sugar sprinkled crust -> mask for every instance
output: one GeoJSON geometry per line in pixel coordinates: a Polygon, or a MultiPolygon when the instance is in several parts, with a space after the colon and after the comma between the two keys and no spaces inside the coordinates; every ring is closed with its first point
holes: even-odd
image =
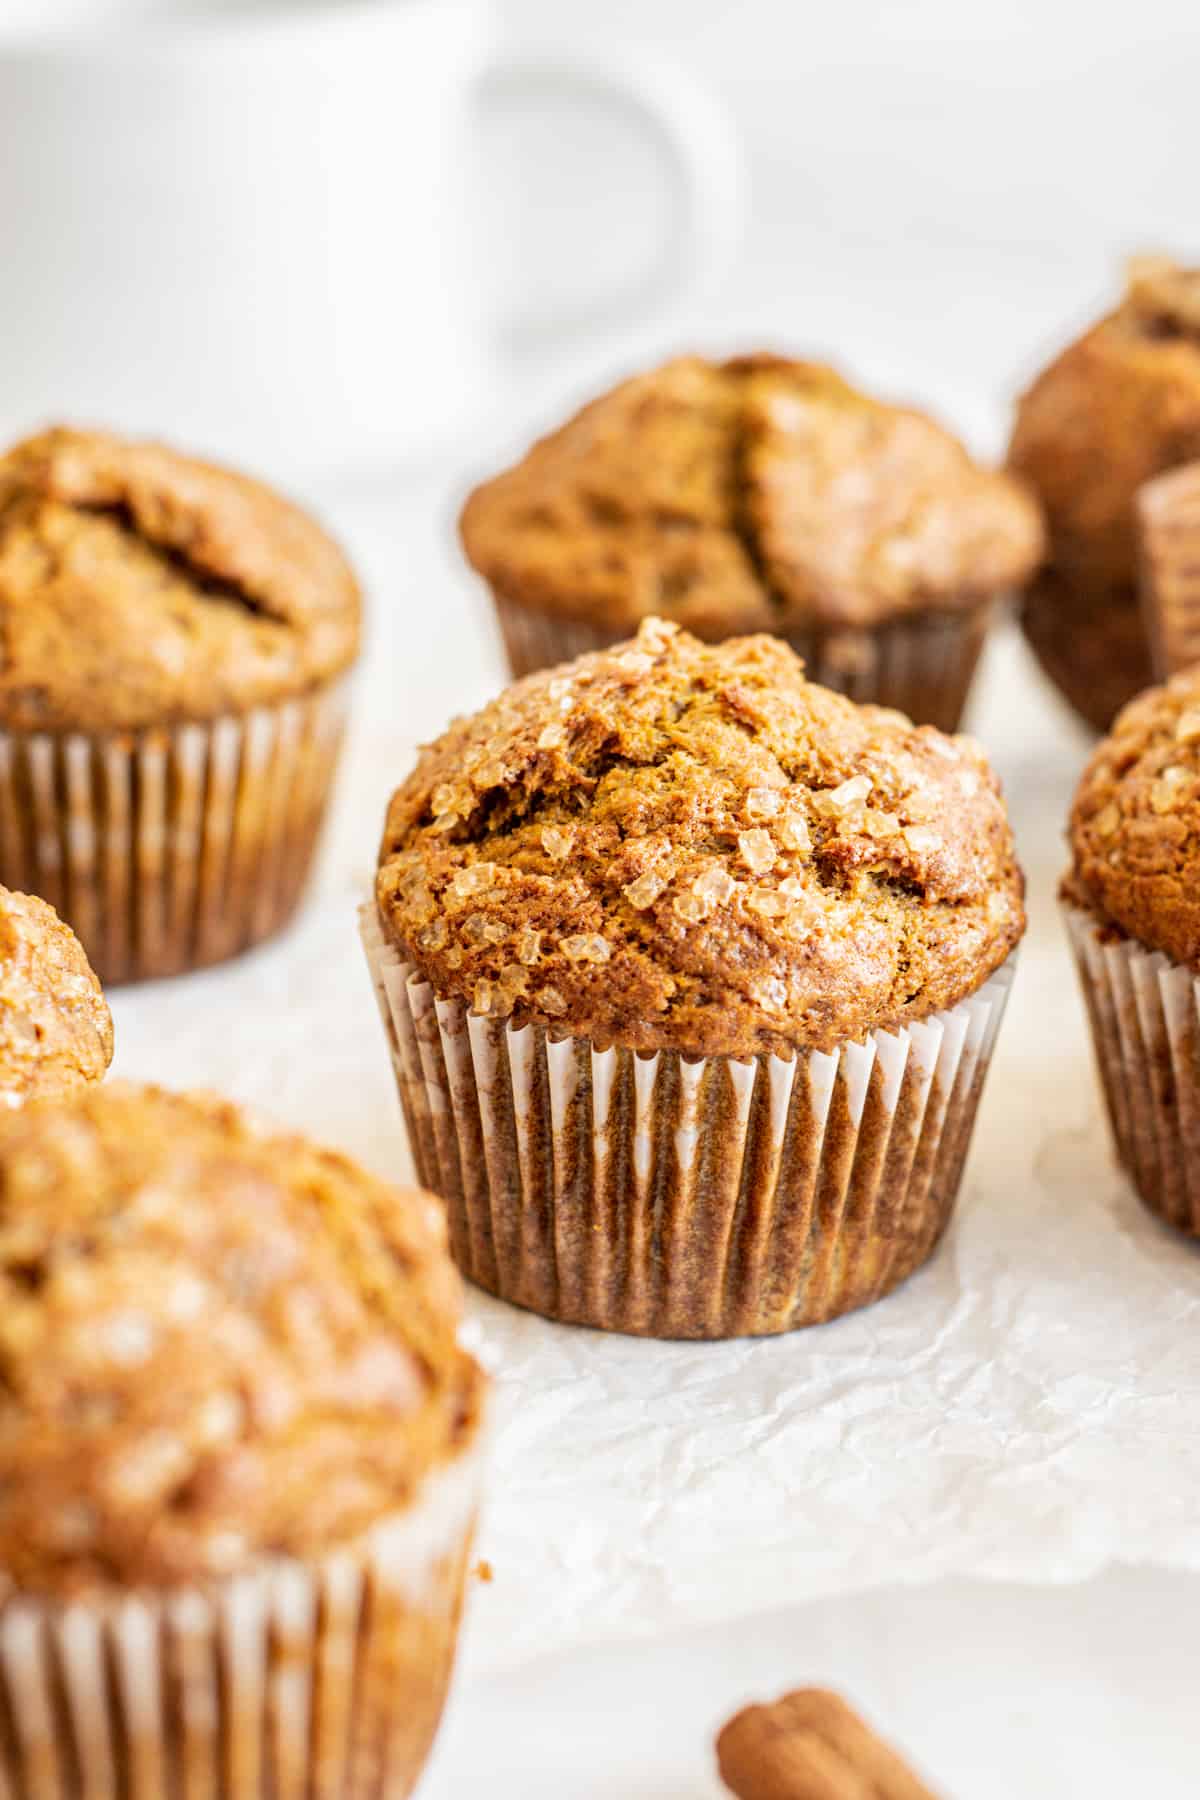
{"type": "Polygon", "coordinates": [[[46,1102],[0,1119],[0,1573],[21,1590],[68,1595],[94,1584],[154,1585],[222,1576],[267,1553],[315,1554],[344,1542],[408,1501],[423,1475],[452,1453],[472,1428],[479,1372],[456,1344],[462,1292],[447,1253],[441,1207],[428,1195],[393,1191],[336,1154],[258,1127],[227,1102],[114,1084],[90,1090],[73,1104],[46,1102]]]}
{"type": "Polygon", "coordinates": [[[65,1094],[103,1077],[113,1054],[112,1017],[99,983],[76,936],[44,900],[0,888],[0,1108],[16,1107],[29,1099],[65,1094]]]}
{"type": "Polygon", "coordinates": [[[1069,822],[1073,865],[1064,883],[1064,896],[1099,913],[1103,919],[1150,947],[1200,970],[1200,670],[1190,670],[1140,696],[1118,716],[1110,736],[1097,747],[1080,781],[1069,822]]]}
{"type": "Polygon", "coordinates": [[[538,1020],[606,1044],[740,1056],[835,1044],[958,1003],[1003,963],[1024,929],[1023,885],[998,784],[979,747],[878,708],[860,707],[804,679],[802,663],[778,640],[760,636],[708,647],[661,621],[647,621],[634,641],[526,679],[431,745],[389,805],[376,891],[384,929],[440,993],[463,996],[479,1014],[538,1020]]]}
{"type": "Polygon", "coordinates": [[[1041,555],[1041,526],[1036,507],[1013,478],[977,466],[954,437],[922,414],[869,399],[825,366],[758,354],[720,363],[686,356],[619,385],[534,446],[521,462],[475,490],[461,515],[462,542],[472,563],[504,597],[534,609],[632,631],[644,616],[662,614],[704,638],[822,623],[867,625],[921,608],[967,605],[1026,578],[1041,555]]]}
{"type": "Polygon", "coordinates": [[[0,723],[19,730],[135,728],[202,718],[303,692],[347,667],[357,653],[361,602],[353,573],[336,545],[309,516],[255,480],[154,444],[127,441],[108,434],[58,428],[22,442],[0,460],[0,723]]]}

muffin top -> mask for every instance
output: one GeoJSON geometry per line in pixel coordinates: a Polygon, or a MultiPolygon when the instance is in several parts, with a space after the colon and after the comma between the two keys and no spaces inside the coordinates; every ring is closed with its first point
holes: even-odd
{"type": "Polygon", "coordinates": [[[1193,668],[1142,694],[1119,714],[1111,733],[1095,750],[1078,787],[1068,828],[1074,864],[1063,885],[1064,897],[1099,913],[1109,923],[1178,962],[1200,969],[1200,668],[1193,668]]]}
{"type": "Polygon", "coordinates": [[[1137,567],[1135,496],[1140,485],[1162,471],[1200,456],[1200,273],[1159,258],[1133,261],[1121,304],[1068,347],[1038,378],[1018,404],[1009,462],[1038,492],[1045,510],[1053,561],[1065,574],[1094,588],[1128,588],[1135,582],[1137,567]]]}
{"type": "Polygon", "coordinates": [[[250,478],[191,459],[160,445],[130,442],[101,433],[56,428],[25,441],[0,458],[0,634],[6,650],[0,670],[0,724],[16,730],[127,729],[201,719],[304,692],[347,666],[357,653],[361,606],[355,577],[336,544],[302,511],[250,478]]]}
{"type": "Polygon", "coordinates": [[[111,1014],[99,983],[76,936],[44,900],[0,888],[0,1108],[15,1108],[29,1099],[64,1095],[102,1078],[114,1052],[111,1014]]]}
{"type": "Polygon", "coordinates": [[[376,890],[383,929],[440,994],[462,996],[478,1014],[534,1021],[605,1044],[739,1056],[833,1045],[958,1003],[1004,961],[1023,931],[1022,879],[997,781],[978,747],[877,707],[861,707],[805,679],[802,662],[780,640],[763,636],[705,646],[664,621],[646,621],[633,642],[527,678],[430,745],[389,805],[376,890]]]}
{"type": "Polygon", "coordinates": [[[45,1102],[0,1120],[0,1575],[21,1590],[66,1595],[92,1585],[154,1586],[227,1574],[266,1554],[313,1555],[346,1542],[410,1500],[421,1478],[465,1442],[473,1427],[481,1377],[456,1340],[462,1293],[447,1252],[441,1207],[428,1195],[395,1191],[334,1153],[258,1128],[226,1102],[116,1083],[88,1091],[73,1103],[45,1102]]]}
{"type": "Polygon", "coordinates": [[[877,402],[855,390],[829,367],[762,354],[718,362],[687,356],[619,385],[534,446],[521,463],[475,490],[462,513],[461,534],[468,558],[498,592],[519,604],[620,629],[659,613],[705,637],[814,624],[869,625],[916,609],[967,604],[1027,577],[1041,554],[1041,523],[1034,503],[1009,476],[977,467],[958,440],[921,413],[877,402]]]}

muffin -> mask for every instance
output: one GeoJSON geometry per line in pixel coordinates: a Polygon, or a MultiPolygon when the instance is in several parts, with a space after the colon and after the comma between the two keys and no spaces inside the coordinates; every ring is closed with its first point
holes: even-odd
{"type": "Polygon", "coordinates": [[[306,515],[258,483],[157,446],[61,428],[27,440],[0,459],[0,630],[6,651],[0,671],[0,881],[46,898],[75,929],[101,979],[109,983],[176,973],[234,955],[281,928],[299,902],[318,834],[341,737],[346,671],[358,652],[360,605],[355,578],[338,549],[306,515]]]}
{"type": "Polygon", "coordinates": [[[63,1097],[103,1078],[113,1055],[113,1030],[110,1012],[98,981],[73,933],[41,899],[0,888],[0,1109],[18,1107],[30,1098],[63,1097]]]}
{"type": "Polygon", "coordinates": [[[929,1256],[949,1217],[1023,919],[1022,880],[997,784],[978,748],[808,683],[798,657],[767,635],[706,646],[665,621],[647,620],[632,643],[526,679],[428,747],[389,807],[365,935],[420,1179],[447,1202],[453,1255],[475,1283],[551,1318],[647,1335],[696,1338],[779,1332],[827,1318],[886,1293],[929,1256]]]}
{"type": "Polygon", "coordinates": [[[0,1765],[6,1792],[167,1793],[176,1776],[184,1790],[238,1800],[311,1791],[340,1798],[410,1793],[436,1728],[453,1654],[476,1497],[481,1374],[457,1344],[461,1294],[435,1201],[390,1189],[344,1159],[297,1138],[263,1132],[223,1101],[114,1084],[0,1120],[0,1765]]]}
{"type": "Polygon", "coordinates": [[[1153,679],[1150,647],[1139,604],[1137,502],[1143,483],[1200,455],[1200,274],[1157,258],[1133,262],[1122,302],[1049,365],[1019,402],[1010,450],[1009,465],[1034,487],[1043,504],[1049,537],[1048,562],[1026,594],[1023,615],[1025,633],[1044,669],[1076,711],[1097,730],[1106,731],[1118,711],[1153,679]]]}
{"type": "Polygon", "coordinates": [[[1061,887],[1066,921],[1075,951],[1118,1158],[1147,1208],[1192,1236],[1200,1233],[1200,904],[1200,669],[1192,669],[1130,703],[1094,754],[1078,787],[1070,820],[1071,868],[1061,887]]]}
{"type": "Polygon", "coordinates": [[[648,615],[662,614],[707,642],[761,630],[781,636],[804,658],[813,678],[859,699],[900,707],[917,719],[952,731],[960,718],[995,597],[1027,580],[1042,552],[1041,524],[1034,503],[1011,477],[977,467],[957,439],[920,413],[887,405],[861,394],[828,367],[757,354],[719,363],[687,356],[622,384],[535,445],[521,463],[475,490],[462,513],[461,534],[467,557],[491,587],[513,674],[518,676],[623,639],[648,615]]]}

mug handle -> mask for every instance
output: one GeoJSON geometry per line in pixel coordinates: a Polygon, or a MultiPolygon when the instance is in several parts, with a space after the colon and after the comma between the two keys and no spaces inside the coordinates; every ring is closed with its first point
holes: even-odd
{"type": "Polygon", "coordinates": [[[670,212],[674,227],[647,268],[603,296],[547,309],[533,300],[499,323],[500,338],[516,349],[535,339],[575,337],[623,329],[694,297],[712,285],[728,266],[739,235],[742,209],[742,162],[739,142],[728,115],[708,89],[675,64],[639,49],[636,55],[590,51],[512,53],[483,73],[476,98],[486,112],[527,107],[545,95],[575,94],[624,118],[655,146],[677,196],[670,212]]]}

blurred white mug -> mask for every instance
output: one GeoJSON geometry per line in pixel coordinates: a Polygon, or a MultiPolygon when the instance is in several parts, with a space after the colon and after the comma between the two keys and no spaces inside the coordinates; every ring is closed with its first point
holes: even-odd
{"type": "MultiPolygon", "coordinates": [[[[56,417],[153,434],[269,472],[332,476],[413,455],[479,411],[495,388],[500,330],[487,262],[507,255],[477,223],[472,142],[483,115],[571,103],[580,116],[607,112],[652,145],[674,228],[640,249],[646,266],[615,279],[615,290],[577,297],[575,328],[630,322],[712,274],[730,246],[736,202],[736,153],[722,115],[685,76],[647,62],[496,55],[487,0],[3,0],[0,10],[0,429],[6,439],[56,417]]],[[[538,295],[524,295],[506,325],[518,334],[555,325],[538,295]]],[[[586,229],[589,195],[579,195],[579,218],[586,229]]]]}

